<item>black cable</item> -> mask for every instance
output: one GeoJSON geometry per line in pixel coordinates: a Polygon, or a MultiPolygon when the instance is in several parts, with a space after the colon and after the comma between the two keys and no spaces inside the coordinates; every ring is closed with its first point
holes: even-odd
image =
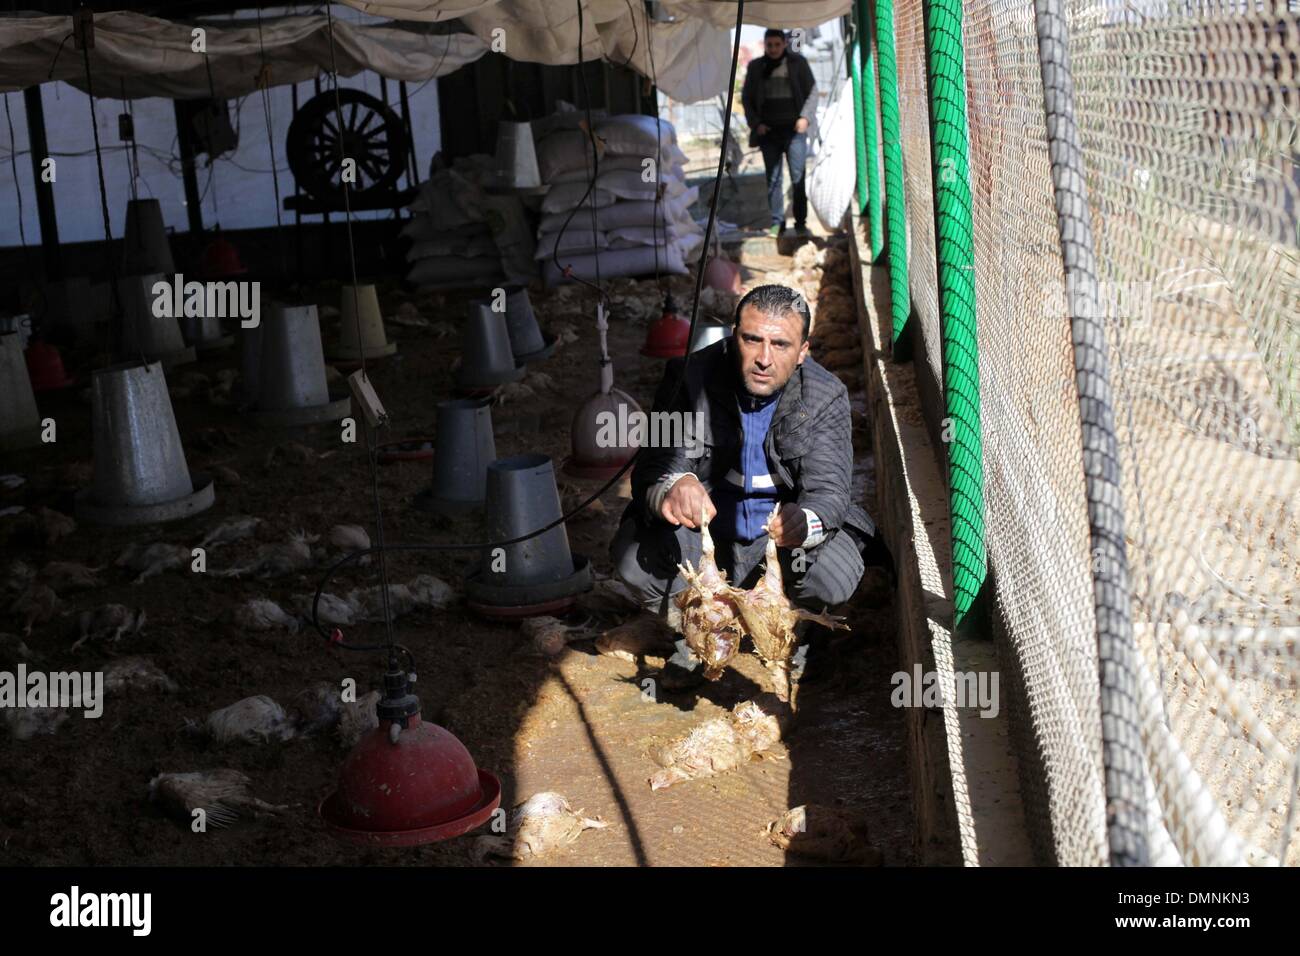
{"type": "MultiPolygon", "coordinates": [[[[599,158],[591,113],[591,97],[583,57],[583,0],[576,0],[578,16],[578,71],[582,84],[586,119],[592,151],[592,187],[599,180],[599,158]]],[[[595,285],[600,299],[605,299],[604,293],[601,291],[600,256],[597,239],[599,233],[596,207],[593,199],[590,209],[593,238],[593,257],[595,277],[595,285]]]]}
{"type": "Polygon", "coordinates": [[[287,276],[287,260],[285,251],[281,213],[281,197],[276,164],[269,86],[269,66],[266,59],[261,12],[259,7],[256,12],[260,56],[262,64],[262,72],[259,78],[259,84],[264,112],[272,174],[277,228],[277,243],[281,274],[287,276]]]}
{"type": "Polygon", "coordinates": [[[106,247],[106,258],[108,262],[111,294],[114,311],[109,333],[110,352],[120,349],[122,341],[124,313],[117,284],[117,271],[113,261],[111,225],[101,147],[99,136],[88,44],[82,49],[87,88],[87,96],[91,112],[93,137],[106,247]]]}
{"type": "Polygon", "coordinates": [[[6,117],[11,144],[10,161],[15,190],[17,205],[20,242],[26,254],[27,244],[25,234],[22,191],[19,186],[19,181],[16,157],[17,152],[14,129],[12,121],[9,93],[7,91],[4,96],[6,117]]]}
{"type": "MultiPolygon", "coordinates": [[[[366,555],[378,552],[382,563],[384,551],[482,551],[522,543],[564,524],[614,486],[633,465],[641,453],[639,448],[605,484],[571,510],[543,527],[511,539],[481,543],[412,543],[385,545],[382,541],[378,546],[353,552],[338,560],[327,569],[316,590],[312,605],[312,624],[323,638],[336,646],[349,650],[375,650],[374,646],[348,645],[324,630],[319,620],[318,611],[320,599],[327,584],[340,569],[366,555]]],[[[730,126],[729,121],[724,128],[709,215],[697,270],[697,278],[688,333],[688,342],[693,338],[698,316],[698,309],[710,237],[715,223],[720,181],[724,173],[730,126]]],[[[728,88],[727,113],[729,118],[734,102],[734,91],[745,0],[738,0],[736,22],[728,88]]],[[[684,357],[681,371],[668,402],[674,405],[684,385],[692,354],[688,351],[684,357]]]]}
{"type": "MultiPolygon", "coordinates": [[[[660,266],[659,243],[659,230],[662,195],[662,142],[661,119],[659,112],[657,74],[653,50],[653,36],[648,14],[648,4],[642,3],[642,10],[647,37],[647,45],[653,90],[656,127],[656,187],[652,218],[652,235],[655,260],[655,271],[656,283],[661,294],[664,290],[660,266]]],[[[667,232],[665,224],[665,241],[667,232]]]]}
{"type": "MultiPolygon", "coordinates": [[[[340,180],[344,198],[356,333],[362,376],[368,380],[364,348],[362,342],[355,251],[350,200],[351,188],[344,176],[346,161],[344,131],[333,28],[332,5],[326,4],[327,25],[330,53],[331,77],[333,82],[339,150],[341,159],[340,180]]],[[[385,542],[378,476],[378,446],[377,429],[366,426],[369,465],[376,525],[383,610],[390,664],[396,667],[396,649],[390,605],[389,583],[385,552],[385,542]]],[[[316,605],[313,603],[313,622],[316,623],[316,605]]]]}

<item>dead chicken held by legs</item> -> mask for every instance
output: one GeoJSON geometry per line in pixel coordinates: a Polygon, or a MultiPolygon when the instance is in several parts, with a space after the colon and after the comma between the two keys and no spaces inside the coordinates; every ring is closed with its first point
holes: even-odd
{"type": "Polygon", "coordinates": [[[681,631],[687,644],[704,665],[703,676],[709,680],[717,680],[738,651],[743,632],[737,605],[738,590],[727,584],[725,574],[716,565],[714,543],[710,534],[704,510],[701,505],[700,531],[701,551],[698,570],[692,568],[689,561],[677,567],[687,585],[674,599],[681,614],[681,631]]]}
{"type": "Polygon", "coordinates": [[[765,555],[765,573],[751,590],[736,592],[738,613],[759,657],[763,660],[772,675],[774,691],[779,700],[791,702],[790,662],[798,642],[794,627],[802,620],[812,621],[833,629],[849,630],[841,617],[823,613],[813,613],[793,606],[786,594],[775,540],[769,534],[765,555]]]}

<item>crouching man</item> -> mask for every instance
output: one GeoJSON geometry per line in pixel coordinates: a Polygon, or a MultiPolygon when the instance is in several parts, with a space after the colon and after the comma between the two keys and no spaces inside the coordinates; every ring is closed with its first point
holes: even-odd
{"type": "MultiPolygon", "coordinates": [[[[701,551],[700,518],[703,513],[715,542],[717,563],[734,585],[751,588],[762,572],[768,535],[776,537],[788,597],[797,605],[817,612],[846,601],[856,589],[864,571],[862,552],[876,530],[869,516],[851,501],[852,446],[850,405],[844,384],[809,356],[810,313],[802,296],[785,286],[765,285],[751,290],[737,304],[733,336],[692,355],[680,388],[683,359],[670,362],[656,396],[654,411],[676,413],[695,430],[681,447],[643,448],[632,473],[632,498],[610,549],[620,578],[675,627],[679,618],[671,598],[685,586],[676,566],[685,561],[698,568],[701,551]]],[[[667,689],[681,689],[703,679],[698,663],[681,638],[660,682],[667,689]]],[[[795,677],[802,669],[806,645],[793,660],[795,677]]]]}

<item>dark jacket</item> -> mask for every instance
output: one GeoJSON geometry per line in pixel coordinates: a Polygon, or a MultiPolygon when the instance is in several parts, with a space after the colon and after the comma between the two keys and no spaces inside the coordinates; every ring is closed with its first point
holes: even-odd
{"type": "MultiPolygon", "coordinates": [[[[755,147],[760,143],[756,128],[762,121],[764,90],[763,61],[768,58],[764,55],[753,58],[748,65],[742,89],[742,104],[750,131],[749,147],[755,147]]],[[[812,123],[815,118],[815,105],[812,99],[815,92],[815,79],[807,60],[802,56],[787,49],[786,55],[790,85],[795,101],[799,105],[799,115],[812,123]]]]}
{"type": "MultiPolygon", "coordinates": [[[[851,489],[853,457],[851,413],[846,386],[810,357],[792,375],[780,397],[763,445],[770,463],[799,506],[814,511],[828,533],[848,524],[865,538],[874,534],[874,525],[863,509],[852,501],[851,489]]],[[[742,387],[730,338],[694,353],[687,369],[687,381],[669,406],[684,360],[669,361],[655,399],[654,411],[702,412],[703,454],[692,458],[684,448],[643,448],[632,471],[632,500],[622,519],[663,520],[648,511],[647,491],[667,474],[693,472],[710,492],[724,481],[728,470],[735,467],[743,441],[738,393],[742,387]]]]}

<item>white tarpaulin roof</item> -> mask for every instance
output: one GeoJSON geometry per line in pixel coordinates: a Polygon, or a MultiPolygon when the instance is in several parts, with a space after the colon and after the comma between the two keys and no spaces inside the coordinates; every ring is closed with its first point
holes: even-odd
{"type": "MultiPolygon", "coordinates": [[[[731,55],[730,29],[735,25],[736,3],[725,0],[682,0],[660,4],[664,12],[673,16],[674,22],[657,22],[645,16],[643,3],[626,0],[583,0],[583,60],[605,57],[655,79],[659,88],[672,98],[689,104],[725,92],[731,55]]],[[[439,22],[457,18],[476,35],[513,59],[554,64],[578,63],[578,0],[342,0],[350,6],[369,14],[399,19],[439,22]]],[[[849,11],[852,0],[756,0],[745,5],[744,22],[786,28],[817,25],[849,11]]]]}
{"type": "MultiPolygon", "coordinates": [[[[273,85],[309,80],[332,68],[328,21],[321,15],[264,18],[260,34],[255,20],[180,23],[129,12],[112,12],[95,15],[95,45],[90,57],[95,94],[116,98],[159,96],[174,98],[235,97],[255,91],[264,53],[273,85]],[[206,29],[206,55],[192,51],[191,31],[196,24],[206,29]]],[[[444,21],[459,18],[468,33],[432,34],[393,23],[359,24],[333,19],[334,55],[338,73],[347,77],[369,69],[393,80],[422,81],[452,72],[482,56],[490,48],[516,60],[561,65],[578,63],[578,0],[344,0],[362,12],[401,20],[444,21]]],[[[583,59],[616,61],[654,79],[661,91],[680,102],[695,102],[725,91],[736,5],[726,0],[678,0],[661,6],[677,19],[662,23],[646,17],[641,3],[624,0],[583,0],[583,59]]],[[[71,39],[72,18],[17,14],[0,17],[0,91],[12,91],[60,79],[85,91],[85,66],[71,39]]],[[[745,22],[786,27],[815,25],[848,11],[851,0],[756,0],[745,7],[745,22]]]]}
{"type": "MultiPolygon", "coordinates": [[[[182,99],[243,96],[255,90],[264,55],[271,68],[271,85],[308,81],[332,67],[327,20],[323,15],[264,18],[260,38],[256,22],[235,21],[180,23],[129,12],[96,14],[90,64],[95,95],[116,98],[159,96],[182,99]],[[192,30],[196,26],[204,27],[207,55],[192,51],[192,30]]],[[[420,81],[447,74],[481,57],[488,47],[472,34],[433,35],[395,25],[362,25],[334,19],[334,62],[340,75],[348,77],[369,69],[393,80],[420,81]]],[[[74,48],[70,16],[0,16],[0,91],[12,91],[59,79],[85,91],[86,77],[82,53],[74,48]]]]}

